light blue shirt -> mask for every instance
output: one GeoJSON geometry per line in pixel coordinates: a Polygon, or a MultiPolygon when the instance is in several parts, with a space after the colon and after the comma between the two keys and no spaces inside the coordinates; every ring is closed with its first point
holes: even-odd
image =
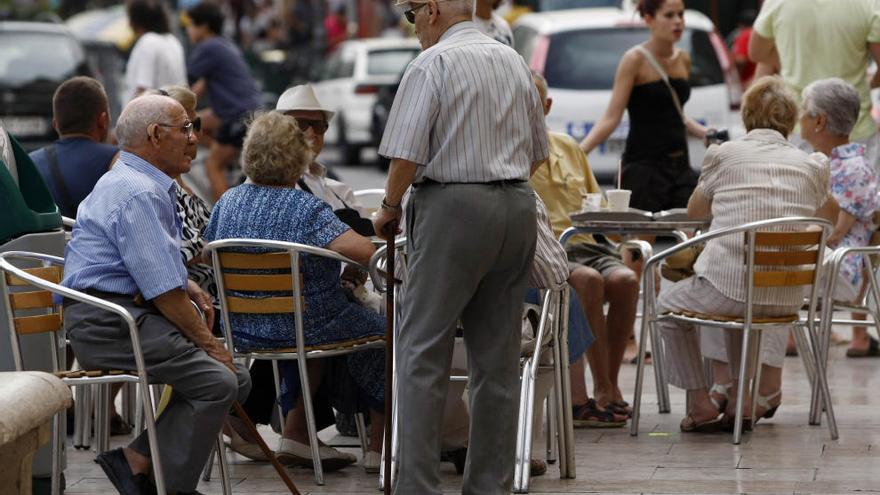
{"type": "Polygon", "coordinates": [[[180,255],[181,224],[175,208],[176,197],[175,184],[171,178],[135,154],[122,151],[112,169],[99,180],[92,191],[80,205],[72,237],[66,248],[64,286],[77,290],[94,289],[106,292],[133,295],[140,292],[145,299],[149,300],[170,290],[186,287],[187,272],[180,255]]]}

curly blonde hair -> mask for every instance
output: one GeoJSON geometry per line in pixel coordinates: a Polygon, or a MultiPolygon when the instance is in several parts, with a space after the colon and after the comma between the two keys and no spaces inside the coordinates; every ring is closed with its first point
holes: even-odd
{"type": "Polygon", "coordinates": [[[277,112],[267,112],[255,116],[250,125],[244,140],[242,155],[243,172],[255,183],[280,186],[293,186],[302,175],[313,159],[313,155],[303,134],[293,117],[277,112]]]}
{"type": "Polygon", "coordinates": [[[786,138],[793,131],[798,119],[798,105],[794,95],[779,76],[765,76],[754,82],[743,96],[741,113],[743,122],[747,132],[756,129],[771,129],[779,132],[786,138]]]}

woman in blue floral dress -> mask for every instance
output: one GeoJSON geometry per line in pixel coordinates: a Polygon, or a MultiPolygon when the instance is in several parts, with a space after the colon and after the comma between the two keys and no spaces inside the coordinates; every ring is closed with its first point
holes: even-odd
{"type": "MultiPolygon", "coordinates": [[[[311,160],[307,143],[294,118],[273,112],[257,117],[250,127],[244,143],[242,159],[247,182],[226,192],[214,207],[204,237],[209,241],[233,238],[267,239],[305,244],[332,250],[366,265],[374,251],[371,241],[356,233],[338,219],[327,204],[313,196],[294,187],[311,160]]],[[[385,321],[383,317],[348,300],[340,284],[341,264],[337,261],[305,255],[301,259],[305,305],[303,320],[306,345],[320,345],[372,336],[384,335],[385,321]]],[[[371,411],[372,430],[369,451],[365,464],[378,464],[378,452],[381,447],[384,397],[384,350],[369,350],[343,356],[343,372],[321,359],[309,360],[309,375],[313,382],[323,379],[332,371],[335,391],[341,374],[344,382],[353,382],[371,411]]],[[[289,465],[312,466],[303,406],[299,393],[299,381],[296,362],[282,362],[282,404],[289,408],[278,454],[279,460],[289,465]]],[[[229,318],[236,350],[283,348],[295,346],[295,332],[291,314],[271,314],[263,315],[232,313],[229,318]]],[[[355,461],[355,456],[322,445],[319,452],[325,470],[339,469],[355,461]]],[[[240,293],[240,297],[261,297],[253,293],[240,293]]]]}
{"type": "MultiPolygon", "coordinates": [[[[833,231],[828,240],[828,248],[867,246],[877,226],[873,223],[873,214],[878,207],[878,184],[874,166],[866,161],[864,144],[850,143],[848,137],[857,118],[860,102],[856,89],[841,79],[832,78],[811,83],[803,92],[803,112],[800,123],[802,136],[817,150],[829,156],[831,192],[839,207],[833,231]]],[[[862,268],[862,255],[850,255],[844,261],[833,295],[835,300],[851,302],[859,298],[862,292],[865,280],[862,268]]],[[[846,355],[851,357],[880,356],[880,349],[876,340],[870,338],[865,327],[854,327],[852,341],[846,355]]],[[[853,314],[854,318],[865,319],[863,314],[853,314]]]]}

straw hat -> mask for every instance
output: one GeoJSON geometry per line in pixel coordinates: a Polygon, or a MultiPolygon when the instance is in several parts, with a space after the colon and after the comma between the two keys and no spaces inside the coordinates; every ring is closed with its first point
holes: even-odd
{"type": "Polygon", "coordinates": [[[333,118],[335,112],[322,107],[318,100],[314,90],[310,84],[295,86],[288,89],[280,96],[276,105],[276,111],[286,112],[296,110],[320,111],[324,113],[325,117],[328,122],[333,118]]]}

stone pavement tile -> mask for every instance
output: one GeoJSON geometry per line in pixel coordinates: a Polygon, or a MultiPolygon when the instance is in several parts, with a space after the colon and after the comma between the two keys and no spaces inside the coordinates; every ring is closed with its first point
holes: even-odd
{"type": "Polygon", "coordinates": [[[815,480],[816,468],[801,469],[795,468],[750,468],[746,469],[730,468],[658,468],[654,474],[653,480],[708,481],[712,480],[731,481],[809,481],[815,480]]]}

